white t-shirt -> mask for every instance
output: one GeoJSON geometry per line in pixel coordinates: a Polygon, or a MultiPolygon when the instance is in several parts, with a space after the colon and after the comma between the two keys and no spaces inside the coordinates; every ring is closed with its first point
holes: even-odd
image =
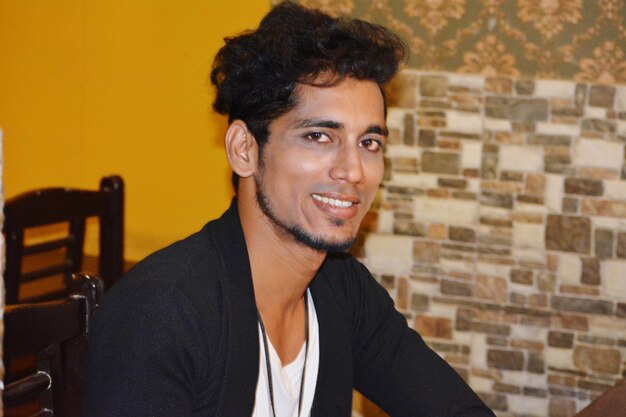
{"type": "MultiPolygon", "coordinates": [[[[298,407],[301,379],[306,351],[304,343],[296,359],[283,367],[276,351],[268,337],[268,343],[271,366],[274,402],[276,417],[298,417],[298,407]]],[[[318,323],[312,298],[309,291],[307,291],[309,324],[309,345],[306,374],[305,374],[302,410],[301,417],[310,417],[317,379],[319,360],[319,350],[318,323]]],[[[257,384],[255,405],[252,417],[272,417],[272,412],[267,374],[266,358],[262,331],[259,323],[259,343],[260,347],[259,368],[259,376],[257,384]]]]}

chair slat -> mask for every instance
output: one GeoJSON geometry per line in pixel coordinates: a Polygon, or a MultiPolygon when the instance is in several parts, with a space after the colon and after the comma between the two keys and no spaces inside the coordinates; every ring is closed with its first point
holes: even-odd
{"type": "Polygon", "coordinates": [[[74,242],[76,240],[71,236],[66,237],[58,239],[31,245],[23,247],[23,255],[29,255],[44,252],[50,251],[66,247],[74,242]]]}
{"type": "Polygon", "coordinates": [[[45,277],[51,276],[62,273],[71,272],[73,265],[71,262],[66,261],[62,263],[54,265],[44,268],[29,272],[22,275],[22,282],[29,282],[45,277]]]}
{"type": "Polygon", "coordinates": [[[3,402],[5,406],[10,407],[21,404],[27,401],[35,398],[40,394],[50,388],[52,380],[49,374],[43,371],[39,371],[35,373],[19,380],[11,383],[5,387],[3,395],[3,402]]]}

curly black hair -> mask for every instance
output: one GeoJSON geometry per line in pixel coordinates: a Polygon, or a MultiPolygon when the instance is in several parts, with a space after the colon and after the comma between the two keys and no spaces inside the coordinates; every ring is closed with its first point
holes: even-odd
{"type": "MultiPolygon", "coordinates": [[[[374,81],[381,87],[392,78],[405,58],[407,49],[400,38],[382,26],[355,19],[334,18],[317,10],[306,8],[291,2],[283,2],[275,7],[265,16],[256,30],[245,32],[238,36],[225,39],[225,44],[216,55],[211,72],[211,81],[217,91],[213,107],[218,113],[228,115],[229,122],[238,119],[244,121],[258,143],[260,153],[267,140],[271,121],[287,112],[297,104],[296,85],[301,84],[331,86],[347,77],[374,81]]],[[[236,188],[237,179],[234,175],[233,179],[236,188]]]]}

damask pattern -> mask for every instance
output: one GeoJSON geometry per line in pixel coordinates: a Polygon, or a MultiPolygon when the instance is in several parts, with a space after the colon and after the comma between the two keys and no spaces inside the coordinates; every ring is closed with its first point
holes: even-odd
{"type": "Polygon", "coordinates": [[[534,78],[572,79],[577,81],[604,84],[626,84],[626,0],[298,0],[300,4],[319,8],[335,16],[351,16],[381,24],[395,31],[406,40],[411,50],[410,67],[419,69],[534,78]]]}

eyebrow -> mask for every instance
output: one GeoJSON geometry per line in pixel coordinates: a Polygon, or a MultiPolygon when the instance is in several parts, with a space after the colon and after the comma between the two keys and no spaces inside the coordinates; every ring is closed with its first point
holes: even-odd
{"type": "MultiPolygon", "coordinates": [[[[301,120],[297,120],[294,124],[294,127],[298,129],[303,128],[307,128],[316,127],[332,129],[337,130],[341,130],[345,128],[344,124],[334,121],[330,120],[318,119],[305,119],[301,120]]],[[[369,126],[365,131],[364,134],[377,134],[386,137],[389,135],[389,129],[385,126],[381,126],[373,124],[369,126]]]]}

